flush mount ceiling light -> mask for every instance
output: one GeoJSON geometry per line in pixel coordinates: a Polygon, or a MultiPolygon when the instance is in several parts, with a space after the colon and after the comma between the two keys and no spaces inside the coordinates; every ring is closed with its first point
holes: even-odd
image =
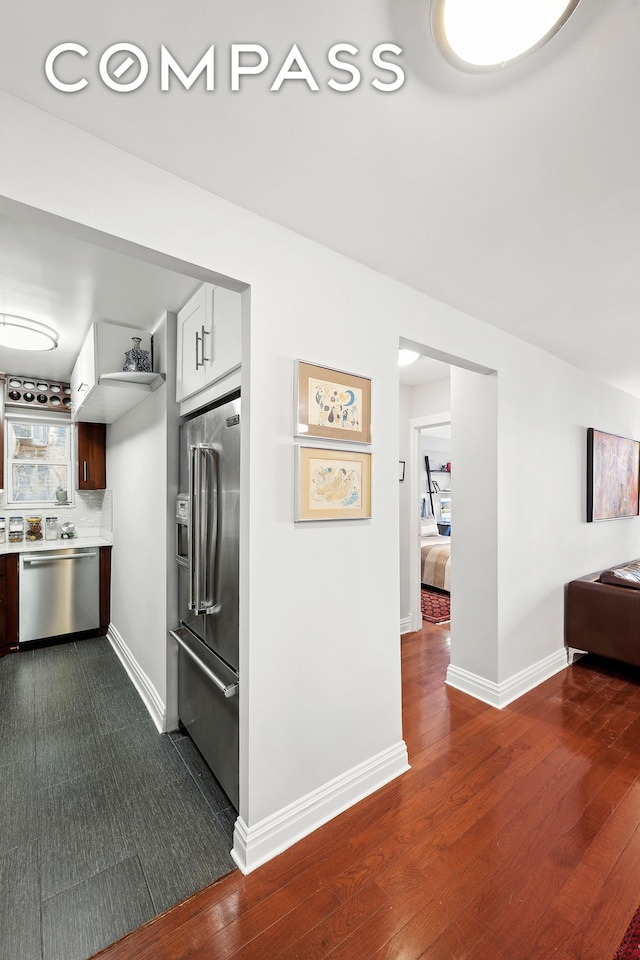
{"type": "Polygon", "coordinates": [[[460,69],[472,72],[483,72],[497,70],[539,49],[560,29],[581,0],[431,0],[431,27],[434,40],[441,54],[460,69]]]}
{"type": "Polygon", "coordinates": [[[398,366],[405,366],[410,364],[416,361],[420,356],[419,352],[401,348],[399,350],[398,366]]]}
{"type": "Polygon", "coordinates": [[[47,351],[55,349],[58,344],[58,335],[55,330],[39,322],[26,318],[9,314],[0,314],[0,346],[13,349],[32,351],[47,351]]]}

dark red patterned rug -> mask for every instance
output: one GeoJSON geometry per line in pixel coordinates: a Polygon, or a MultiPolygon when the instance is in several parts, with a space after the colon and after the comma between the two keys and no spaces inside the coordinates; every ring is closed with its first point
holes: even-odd
{"type": "Polygon", "coordinates": [[[634,915],[613,960],[639,960],[640,956],[640,907],[634,915]]]}
{"type": "Polygon", "coordinates": [[[450,620],[450,599],[449,595],[426,589],[423,587],[421,591],[421,604],[422,618],[427,621],[433,623],[442,623],[450,620]]]}

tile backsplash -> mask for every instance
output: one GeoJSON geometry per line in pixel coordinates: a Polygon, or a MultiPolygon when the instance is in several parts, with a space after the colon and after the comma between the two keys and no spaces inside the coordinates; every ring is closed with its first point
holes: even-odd
{"type": "Polygon", "coordinates": [[[59,522],[69,521],[75,523],[77,535],[81,535],[85,531],[97,532],[102,531],[113,532],[112,490],[100,490],[98,491],[74,491],[74,505],[61,505],[57,503],[50,503],[43,506],[31,506],[16,504],[7,507],[5,491],[0,491],[0,514],[8,518],[13,515],[26,515],[56,516],[59,522]]]}

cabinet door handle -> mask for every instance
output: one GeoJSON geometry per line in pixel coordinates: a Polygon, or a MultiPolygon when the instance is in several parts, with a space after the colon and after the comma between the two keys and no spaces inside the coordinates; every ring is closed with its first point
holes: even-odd
{"type": "Polygon", "coordinates": [[[79,386],[78,388],[78,392],[83,392],[88,389],[88,383],[86,383],[82,382],[79,386]]]}
{"type": "Polygon", "coordinates": [[[201,338],[202,344],[202,355],[203,367],[205,362],[211,362],[211,358],[207,358],[204,354],[205,348],[204,344],[204,340],[205,336],[209,336],[211,331],[206,330],[203,324],[201,328],[202,334],[201,338]]]}
{"type": "Polygon", "coordinates": [[[86,460],[84,461],[83,462],[83,481],[87,483],[88,475],[88,465],[86,460]]]}
{"type": "Polygon", "coordinates": [[[205,329],[204,324],[201,327],[201,334],[195,333],[196,368],[197,371],[201,366],[204,367],[206,362],[210,362],[210,358],[205,357],[204,338],[211,333],[205,329]],[[201,343],[201,360],[199,359],[198,352],[198,344],[201,343]]]}

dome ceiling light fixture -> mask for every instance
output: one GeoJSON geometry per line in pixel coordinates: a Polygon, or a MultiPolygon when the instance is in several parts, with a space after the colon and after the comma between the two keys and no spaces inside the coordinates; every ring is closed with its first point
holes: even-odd
{"type": "Polygon", "coordinates": [[[398,366],[406,366],[416,361],[421,356],[419,352],[403,348],[399,348],[398,366]]]}
{"type": "Polygon", "coordinates": [[[431,0],[431,29],[435,44],[439,51],[451,64],[466,72],[484,72],[497,71],[539,49],[558,32],[576,8],[581,0],[431,0]]]}
{"type": "Polygon", "coordinates": [[[12,349],[31,351],[47,351],[55,349],[58,345],[58,333],[52,328],[32,319],[14,315],[0,313],[0,346],[12,349]]]}

